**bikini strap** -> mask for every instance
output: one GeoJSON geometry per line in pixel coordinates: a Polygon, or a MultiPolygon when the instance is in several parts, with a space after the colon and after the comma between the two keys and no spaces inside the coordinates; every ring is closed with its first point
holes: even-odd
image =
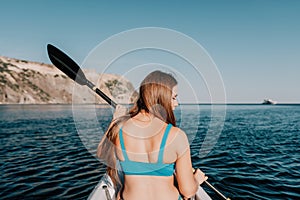
{"type": "Polygon", "coordinates": [[[129,160],[128,155],[127,155],[124,143],[123,134],[122,128],[120,128],[119,133],[119,138],[122,151],[123,155],[125,160],[129,160]]]}
{"type": "Polygon", "coordinates": [[[163,157],[165,146],[170,130],[172,126],[172,124],[168,124],[165,130],[161,143],[158,157],[158,163],[163,163],[163,157]]]}

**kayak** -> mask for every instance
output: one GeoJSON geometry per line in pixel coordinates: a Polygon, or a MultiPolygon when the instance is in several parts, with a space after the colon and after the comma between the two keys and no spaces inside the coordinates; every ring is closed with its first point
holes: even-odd
{"type": "MultiPolygon", "coordinates": [[[[101,179],[97,185],[95,187],[91,194],[89,195],[88,200],[116,200],[115,196],[115,192],[112,181],[111,180],[110,178],[106,173],[101,179]]],[[[191,198],[193,200],[210,200],[212,199],[204,190],[200,185],[196,194],[195,197],[191,198]]]]}

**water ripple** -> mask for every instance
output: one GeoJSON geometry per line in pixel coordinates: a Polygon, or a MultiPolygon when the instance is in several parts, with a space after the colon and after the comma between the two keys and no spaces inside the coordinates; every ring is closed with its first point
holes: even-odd
{"type": "MultiPolygon", "coordinates": [[[[88,148],[95,149],[101,135],[97,130],[104,130],[111,118],[111,110],[107,108],[100,108],[97,112],[99,122],[98,127],[83,120],[80,125],[86,132],[85,138],[79,137],[72,115],[72,107],[68,106],[0,106],[1,111],[0,120],[0,162],[1,179],[0,193],[1,199],[86,199],[105,171],[105,167],[88,151],[82,141],[90,143],[88,148]]],[[[190,136],[192,159],[194,167],[200,167],[209,177],[209,182],[232,199],[300,199],[299,189],[300,171],[300,155],[299,150],[300,132],[300,106],[273,107],[269,106],[229,106],[222,134],[211,152],[202,158],[199,152],[210,122],[210,112],[205,108],[201,112],[199,124],[193,121],[193,116],[198,117],[192,107],[187,107],[184,115],[180,116],[188,119],[180,119],[180,126],[190,136]]],[[[218,199],[214,192],[204,185],[205,189],[212,195],[214,199],[218,199]]]]}

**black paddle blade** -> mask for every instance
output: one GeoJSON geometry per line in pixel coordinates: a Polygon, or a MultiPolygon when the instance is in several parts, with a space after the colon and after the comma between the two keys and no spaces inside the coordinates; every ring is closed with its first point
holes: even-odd
{"type": "Polygon", "coordinates": [[[85,85],[87,84],[87,80],[84,74],[81,69],[70,57],[60,50],[54,46],[50,44],[48,44],[47,47],[48,55],[52,63],[59,69],[63,72],[69,77],[76,82],[81,85],[85,85]]]}

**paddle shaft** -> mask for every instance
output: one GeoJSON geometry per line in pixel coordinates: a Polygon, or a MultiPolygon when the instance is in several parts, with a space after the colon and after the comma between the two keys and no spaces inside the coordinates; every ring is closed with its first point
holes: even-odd
{"type": "MultiPolygon", "coordinates": [[[[213,186],[206,180],[207,181],[204,181],[209,187],[219,195],[226,200],[230,200],[230,198],[227,198],[213,186]]],[[[193,167],[193,173],[197,172],[196,171],[193,167]]]]}
{"type": "Polygon", "coordinates": [[[213,186],[207,181],[204,181],[207,185],[219,195],[224,199],[226,200],[230,200],[230,198],[227,198],[213,186]]]}
{"type": "Polygon", "coordinates": [[[101,97],[108,103],[115,108],[116,108],[117,104],[112,100],[105,94],[99,89],[91,82],[88,80],[86,80],[86,85],[101,97]]]}

